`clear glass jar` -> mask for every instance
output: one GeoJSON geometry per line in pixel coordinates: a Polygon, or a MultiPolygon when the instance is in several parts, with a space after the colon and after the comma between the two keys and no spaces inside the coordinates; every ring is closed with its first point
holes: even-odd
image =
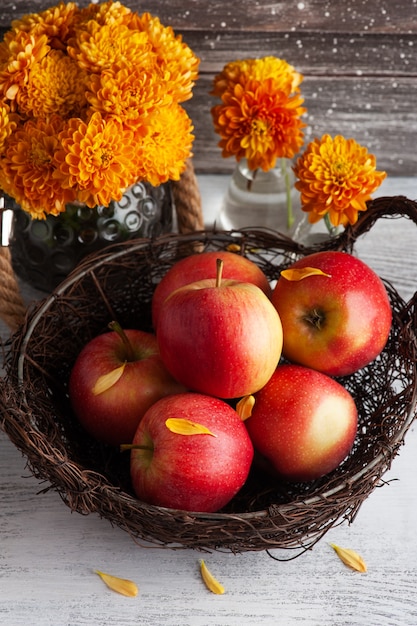
{"type": "Polygon", "coordinates": [[[237,165],[232,176],[215,224],[222,229],[227,230],[239,229],[247,227],[256,228],[268,228],[299,240],[305,237],[310,227],[305,213],[301,210],[299,193],[294,186],[294,174],[289,159],[279,159],[275,168],[265,172],[261,169],[253,171],[248,168],[246,160],[242,159],[237,165]]]}

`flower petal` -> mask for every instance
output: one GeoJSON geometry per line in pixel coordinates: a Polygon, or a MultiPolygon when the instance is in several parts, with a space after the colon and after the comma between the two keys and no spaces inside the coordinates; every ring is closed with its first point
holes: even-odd
{"type": "Polygon", "coordinates": [[[308,267],[301,268],[287,269],[280,272],[281,276],[287,280],[292,281],[299,281],[310,276],[316,275],[320,275],[325,276],[331,278],[331,275],[324,272],[318,268],[308,267]]]}
{"type": "Polygon", "coordinates": [[[96,382],[93,388],[93,394],[98,395],[106,391],[116,384],[121,377],[124,371],[126,365],[126,361],[122,365],[107,373],[99,377],[96,382]]]}
{"type": "Polygon", "coordinates": [[[202,578],[208,589],[214,594],[221,595],[225,593],[225,589],[221,583],[216,579],[208,569],[203,559],[200,559],[200,570],[202,578]]]}
{"type": "Polygon", "coordinates": [[[363,573],[367,571],[367,567],[363,559],[358,553],[353,550],[346,548],[344,548],[330,542],[330,546],[334,549],[336,553],[345,565],[359,572],[363,573]]]}
{"type": "Polygon", "coordinates": [[[132,581],[125,579],[116,577],[98,570],[95,570],[95,573],[100,576],[103,581],[109,588],[118,593],[128,597],[133,597],[137,596],[139,590],[136,584],[132,581]]]}
{"type": "Polygon", "coordinates": [[[217,435],[213,434],[208,428],[203,425],[184,418],[168,418],[165,423],[167,427],[171,432],[182,435],[190,435],[207,434],[212,436],[217,437],[217,435]]]}
{"type": "Polygon", "coordinates": [[[236,411],[243,422],[250,417],[255,403],[255,398],[252,394],[251,395],[245,396],[239,400],[236,406],[236,411]]]}

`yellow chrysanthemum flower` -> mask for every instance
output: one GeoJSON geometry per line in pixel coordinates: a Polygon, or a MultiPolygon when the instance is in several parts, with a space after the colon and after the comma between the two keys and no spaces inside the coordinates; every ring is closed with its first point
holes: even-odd
{"type": "Polygon", "coordinates": [[[294,171],[298,179],[294,186],[301,192],[301,199],[302,209],[308,213],[309,222],[314,223],[327,216],[331,224],[335,227],[341,225],[354,224],[358,218],[358,212],[367,210],[366,202],[371,199],[371,195],[379,186],[386,177],[386,173],[382,171],[376,171],[376,158],[353,139],[346,139],[340,135],[333,138],[326,133],[320,140],[316,139],[309,144],[304,153],[297,161],[294,171]]]}
{"type": "Polygon", "coordinates": [[[185,162],[191,154],[191,148],[194,137],[192,133],[193,127],[191,120],[183,108],[177,104],[160,108],[149,118],[148,133],[144,139],[140,151],[140,161],[149,181],[156,186],[169,180],[178,180],[185,168],[185,162]]]}
{"type": "Polygon", "coordinates": [[[248,80],[244,85],[239,82],[231,92],[225,91],[222,97],[222,104],[211,108],[215,130],[222,137],[219,143],[224,157],[235,156],[237,160],[246,158],[250,169],[255,170],[261,167],[265,172],[274,167],[278,157],[293,158],[303,144],[304,136],[302,129],[305,125],[300,119],[305,110],[302,106],[303,99],[298,94],[288,95],[278,87],[274,79],[270,78],[264,81],[248,80]]]}
{"type": "Polygon", "coordinates": [[[74,116],[80,116],[87,103],[85,96],[85,89],[86,75],[78,66],[75,61],[59,50],[52,50],[38,64],[33,65],[26,89],[22,89],[19,98],[19,107],[21,112],[32,116],[46,119],[55,112],[63,118],[74,116]]]}
{"type": "Polygon", "coordinates": [[[120,200],[125,189],[137,179],[137,159],[136,154],[137,148],[133,132],[124,128],[120,122],[112,118],[105,120],[99,112],[95,112],[87,124],[80,119],[71,119],[67,127],[59,136],[63,149],[56,151],[55,157],[59,167],[59,172],[55,174],[65,188],[78,187],[78,199],[91,207],[98,205],[108,205],[111,200],[120,200]]]}

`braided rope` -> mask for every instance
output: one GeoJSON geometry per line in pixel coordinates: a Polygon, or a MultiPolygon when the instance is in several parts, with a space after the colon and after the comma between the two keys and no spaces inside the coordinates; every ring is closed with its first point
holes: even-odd
{"type": "Polygon", "coordinates": [[[12,332],[15,332],[24,319],[26,310],[17,280],[12,267],[10,251],[8,247],[0,247],[0,317],[5,322],[12,332]]]}
{"type": "Polygon", "coordinates": [[[178,230],[180,234],[186,234],[204,229],[204,222],[202,212],[201,197],[192,161],[188,159],[186,168],[179,181],[172,183],[172,189],[176,210],[178,226],[178,230]]]}

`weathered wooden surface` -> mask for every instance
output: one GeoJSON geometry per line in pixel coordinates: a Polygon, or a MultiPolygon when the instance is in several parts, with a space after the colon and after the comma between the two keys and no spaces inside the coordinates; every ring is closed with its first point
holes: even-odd
{"type": "MultiPolygon", "coordinates": [[[[326,133],[352,136],[376,155],[379,168],[386,169],[390,175],[403,176],[417,175],[417,109],[417,0],[398,0],[394,2],[368,2],[364,0],[305,0],[297,2],[260,0],[240,0],[236,2],[222,2],[211,0],[126,0],[125,4],[140,13],[147,11],[159,16],[162,22],[173,27],[201,58],[200,77],[194,91],[194,98],[186,105],[195,124],[194,162],[198,172],[222,172],[231,170],[235,164],[232,159],[222,159],[212,125],[210,109],[214,102],[209,94],[213,77],[227,62],[240,58],[261,56],[270,54],[284,58],[306,76],[302,85],[307,111],[306,140],[326,133]]],[[[12,19],[54,4],[53,0],[9,0],[1,4],[0,31],[4,34],[12,19]]]]}

